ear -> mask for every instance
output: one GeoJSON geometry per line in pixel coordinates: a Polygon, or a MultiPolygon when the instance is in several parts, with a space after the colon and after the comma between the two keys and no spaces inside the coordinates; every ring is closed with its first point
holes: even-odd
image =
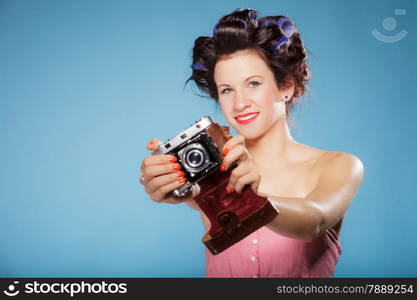
{"type": "Polygon", "coordinates": [[[294,88],[295,84],[294,79],[291,75],[286,75],[283,80],[282,84],[281,85],[280,92],[282,96],[282,100],[286,102],[290,101],[294,93],[294,88]]]}

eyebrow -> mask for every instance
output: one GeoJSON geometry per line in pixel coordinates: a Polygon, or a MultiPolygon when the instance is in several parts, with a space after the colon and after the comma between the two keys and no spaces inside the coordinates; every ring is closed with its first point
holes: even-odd
{"type": "MultiPolygon", "coordinates": [[[[262,76],[258,75],[253,75],[245,79],[245,82],[254,77],[259,77],[264,78],[262,76]]],[[[222,86],[231,86],[228,84],[219,84],[221,85],[217,86],[217,88],[220,88],[222,86]]]]}

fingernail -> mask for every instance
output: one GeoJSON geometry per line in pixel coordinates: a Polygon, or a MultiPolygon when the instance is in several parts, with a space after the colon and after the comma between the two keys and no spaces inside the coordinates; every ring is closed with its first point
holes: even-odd
{"type": "Polygon", "coordinates": [[[187,181],[187,179],[185,178],[182,178],[178,179],[179,184],[180,183],[183,183],[187,181]]]}
{"type": "Polygon", "coordinates": [[[224,172],[226,169],[226,165],[225,167],[224,163],[222,163],[220,169],[220,171],[224,172]]]}
{"type": "Polygon", "coordinates": [[[152,141],[148,143],[147,146],[148,150],[149,148],[150,150],[153,145],[155,143],[152,141]]]}
{"type": "Polygon", "coordinates": [[[185,172],[181,171],[177,173],[177,177],[181,178],[185,176],[185,172]]]}
{"type": "Polygon", "coordinates": [[[181,165],[180,164],[176,164],[173,166],[173,170],[180,170],[181,169],[181,165]]]}
{"type": "Polygon", "coordinates": [[[233,188],[229,187],[227,187],[226,190],[226,194],[231,194],[233,192],[233,188]]]}
{"type": "Polygon", "coordinates": [[[228,154],[229,150],[229,148],[227,147],[225,148],[224,149],[222,153],[224,156],[228,154]]]}
{"type": "Polygon", "coordinates": [[[169,161],[174,163],[177,162],[177,158],[175,157],[173,157],[169,159],[169,161]]]}

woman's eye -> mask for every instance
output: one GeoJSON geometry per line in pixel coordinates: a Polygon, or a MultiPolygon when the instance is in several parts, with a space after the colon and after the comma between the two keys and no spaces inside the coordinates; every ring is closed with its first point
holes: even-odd
{"type": "MultiPolygon", "coordinates": [[[[253,81],[249,83],[249,87],[255,87],[259,85],[260,85],[260,83],[256,81],[253,81]],[[253,84],[255,85],[252,85],[253,84]]],[[[222,89],[221,94],[225,94],[229,93],[228,91],[232,89],[229,88],[227,88],[223,90],[222,89]]]]}
{"type": "Polygon", "coordinates": [[[256,86],[258,86],[260,83],[256,81],[253,81],[249,83],[249,87],[253,82],[255,85],[256,86]]]}

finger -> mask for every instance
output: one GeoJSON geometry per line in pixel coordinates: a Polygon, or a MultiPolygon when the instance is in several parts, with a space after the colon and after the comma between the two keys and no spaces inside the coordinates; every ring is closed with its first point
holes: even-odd
{"type": "MultiPolygon", "coordinates": [[[[255,184],[257,185],[259,181],[259,176],[257,172],[253,171],[252,171],[248,173],[238,178],[238,179],[235,185],[234,189],[237,193],[241,193],[241,192],[246,185],[251,184],[255,184]]],[[[257,188],[258,187],[255,187],[255,192],[257,188]]]]}
{"type": "Polygon", "coordinates": [[[226,170],[235,162],[239,160],[244,160],[241,158],[244,158],[246,153],[246,148],[241,144],[239,144],[233,148],[223,159],[223,161],[221,167],[221,171],[225,171],[226,170]]]}
{"type": "Polygon", "coordinates": [[[173,163],[177,162],[177,158],[175,156],[171,155],[152,155],[147,157],[142,161],[141,168],[141,173],[143,173],[145,168],[156,165],[161,165],[169,163],[173,163]]]}
{"type": "Polygon", "coordinates": [[[227,126],[222,126],[222,129],[225,136],[227,140],[231,139],[233,137],[230,133],[230,128],[227,126]]]}
{"type": "Polygon", "coordinates": [[[185,172],[179,171],[174,172],[176,173],[170,173],[170,174],[153,177],[146,185],[145,190],[148,194],[152,194],[153,193],[160,188],[165,185],[172,183],[185,177],[185,172]]]}
{"type": "Polygon", "coordinates": [[[230,192],[231,190],[235,189],[238,181],[240,177],[244,176],[250,172],[252,170],[248,167],[250,166],[247,164],[242,163],[232,171],[230,176],[228,184],[226,188],[226,191],[230,192]]]}
{"type": "Polygon", "coordinates": [[[153,151],[157,149],[161,143],[159,139],[155,138],[153,138],[146,146],[147,149],[153,151]]]}
{"type": "Polygon", "coordinates": [[[244,138],[242,135],[236,135],[228,140],[224,145],[222,151],[223,155],[227,155],[227,153],[237,145],[242,144],[244,144],[245,139],[244,138]]]}
{"type": "Polygon", "coordinates": [[[180,171],[182,167],[181,166],[180,164],[176,163],[165,163],[167,164],[157,165],[151,165],[144,168],[142,174],[146,181],[152,180],[153,177],[160,176],[166,174],[168,174],[180,171]]]}
{"type": "Polygon", "coordinates": [[[187,180],[184,177],[184,180],[180,180],[180,179],[168,184],[161,187],[153,193],[151,194],[152,196],[151,197],[154,201],[161,202],[162,202],[167,195],[169,193],[183,185],[187,180]]]}

